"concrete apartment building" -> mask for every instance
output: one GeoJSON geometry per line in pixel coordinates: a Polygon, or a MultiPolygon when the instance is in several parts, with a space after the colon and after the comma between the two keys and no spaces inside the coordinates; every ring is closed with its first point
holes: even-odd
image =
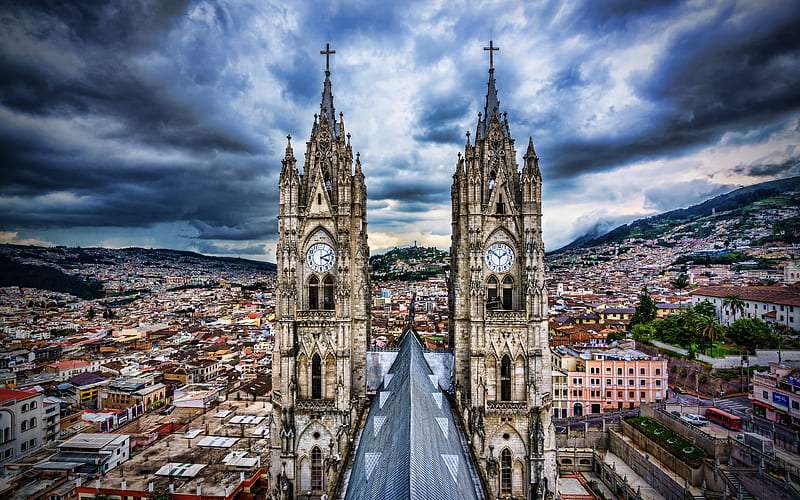
{"type": "Polygon", "coordinates": [[[83,464],[75,471],[83,474],[103,474],[113,469],[128,460],[130,451],[130,436],[125,434],[101,433],[81,433],[59,445],[59,451],[49,459],[53,461],[78,463],[83,464]]]}
{"type": "Polygon", "coordinates": [[[577,348],[565,346],[560,346],[553,349],[554,418],[563,418],[633,408],[643,403],[652,403],[667,398],[667,362],[665,358],[649,356],[637,350],[626,348],[577,348]]]}
{"type": "Polygon", "coordinates": [[[727,326],[736,319],[745,318],[757,318],[768,322],[777,323],[796,330],[800,330],[800,285],[788,286],[719,286],[701,287],[691,292],[691,303],[694,305],[707,300],[715,306],[720,323],[727,326]],[[725,299],[729,295],[737,295],[744,304],[743,312],[731,310],[723,306],[725,299]]]}
{"type": "Polygon", "coordinates": [[[766,432],[772,434],[777,444],[796,453],[800,452],[800,364],[792,367],[771,362],[769,371],[755,372],[753,378],[753,391],[752,395],[754,422],[754,427],[758,430],[762,429],[766,432]]]}
{"type": "Polygon", "coordinates": [[[38,449],[42,446],[43,436],[43,411],[44,405],[43,396],[34,392],[6,389],[0,389],[0,466],[38,449]]]}

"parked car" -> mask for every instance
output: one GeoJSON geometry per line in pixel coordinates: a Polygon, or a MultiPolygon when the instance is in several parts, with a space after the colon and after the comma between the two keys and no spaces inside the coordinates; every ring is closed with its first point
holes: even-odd
{"type": "Polygon", "coordinates": [[[679,417],[688,423],[693,425],[702,426],[708,425],[708,420],[705,416],[694,414],[685,414],[679,417]]]}
{"type": "Polygon", "coordinates": [[[162,415],[168,415],[176,408],[175,405],[169,405],[158,412],[162,415]]]}
{"type": "Polygon", "coordinates": [[[673,387],[673,391],[676,393],[682,394],[686,394],[688,392],[683,388],[678,386],[674,386],[676,387],[673,387]]]}
{"type": "Polygon", "coordinates": [[[682,416],[681,412],[676,410],[673,410],[669,412],[674,416],[680,418],[682,416]]]}

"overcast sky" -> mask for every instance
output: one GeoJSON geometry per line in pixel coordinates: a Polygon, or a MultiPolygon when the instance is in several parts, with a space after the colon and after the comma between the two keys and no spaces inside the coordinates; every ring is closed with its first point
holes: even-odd
{"type": "Polygon", "coordinates": [[[369,239],[373,252],[414,241],[447,249],[450,243],[450,185],[455,163],[486,95],[489,39],[502,49],[494,57],[501,110],[507,112],[520,163],[529,136],[533,137],[543,173],[544,241],[550,251],[591,230],[607,229],[637,218],[691,204],[744,185],[800,174],[800,1],[781,1],[453,1],[185,2],[120,0],[107,2],[3,2],[0,11],[0,243],[163,247],[275,261],[277,179],[288,133],[300,162],[320,100],[326,58],[318,52],[331,43],[331,70],[336,110],[342,112],[355,150],[360,151],[368,190],[369,239]]]}

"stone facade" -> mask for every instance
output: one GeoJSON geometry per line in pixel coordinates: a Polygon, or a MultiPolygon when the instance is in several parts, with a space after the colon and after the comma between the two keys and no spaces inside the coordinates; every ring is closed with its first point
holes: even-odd
{"type": "Polygon", "coordinates": [[[556,484],[555,441],[551,418],[551,364],[548,345],[547,299],[545,285],[541,223],[541,177],[533,142],[529,140],[522,170],[518,170],[515,146],[505,113],[500,113],[493,68],[490,67],[485,109],[479,114],[473,145],[468,132],[464,155],[459,155],[452,187],[452,237],[449,297],[451,324],[451,344],[455,349],[456,391],[480,468],[486,476],[491,498],[553,498],[556,484]]]}
{"type": "Polygon", "coordinates": [[[326,69],[320,114],[315,116],[310,138],[306,144],[304,172],[299,173],[289,137],[279,181],[280,192],[278,226],[276,314],[277,330],[273,364],[275,432],[272,439],[276,449],[271,467],[279,498],[289,498],[310,493],[315,497],[332,492],[355,427],[354,422],[366,396],[366,350],[370,326],[369,249],[367,245],[366,190],[359,158],[354,156],[341,114],[336,117],[329,73],[326,69]]]}

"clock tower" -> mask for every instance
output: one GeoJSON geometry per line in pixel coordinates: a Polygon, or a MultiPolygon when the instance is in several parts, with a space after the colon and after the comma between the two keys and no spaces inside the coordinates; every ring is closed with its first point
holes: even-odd
{"type": "Polygon", "coordinates": [[[545,499],[554,497],[556,482],[555,439],[551,418],[551,359],[548,344],[548,323],[541,223],[541,177],[532,139],[528,142],[521,172],[517,165],[515,142],[511,135],[506,113],[501,113],[494,75],[493,54],[498,48],[491,43],[485,48],[490,54],[488,88],[484,109],[478,116],[473,145],[468,131],[464,155],[459,154],[452,186],[452,238],[449,292],[451,343],[454,347],[456,388],[469,437],[493,498],[545,499]]]}
{"type": "Polygon", "coordinates": [[[357,414],[365,399],[366,349],[370,326],[369,250],[367,245],[366,190],[359,155],[354,156],[342,114],[335,114],[328,59],[334,52],[328,47],[320,53],[327,55],[320,113],[315,115],[309,139],[306,144],[302,174],[297,167],[289,136],[279,180],[279,197],[276,304],[276,336],[273,360],[273,413],[272,442],[275,449],[271,466],[272,482],[281,498],[293,498],[309,492],[316,498],[326,493],[331,496],[355,429],[357,414]]]}

